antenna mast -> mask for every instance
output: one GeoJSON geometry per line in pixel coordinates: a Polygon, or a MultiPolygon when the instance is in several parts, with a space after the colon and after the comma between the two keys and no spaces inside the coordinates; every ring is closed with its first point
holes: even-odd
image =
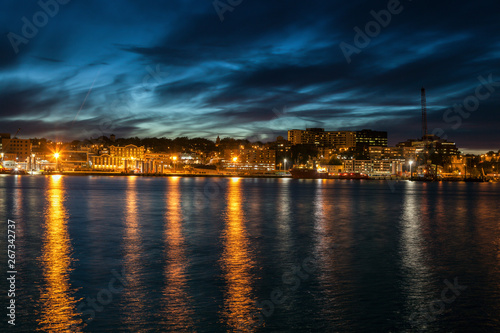
{"type": "Polygon", "coordinates": [[[425,89],[423,86],[421,89],[421,98],[422,118],[422,135],[424,140],[426,139],[427,133],[427,119],[426,100],[426,96],[425,89]]]}

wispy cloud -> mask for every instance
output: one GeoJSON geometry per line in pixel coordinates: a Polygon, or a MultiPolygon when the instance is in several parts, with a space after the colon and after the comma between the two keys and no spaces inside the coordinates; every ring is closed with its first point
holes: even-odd
{"type": "MultiPolygon", "coordinates": [[[[120,7],[96,1],[70,3],[17,55],[12,52],[7,38],[0,39],[0,132],[23,126],[24,136],[59,136],[77,138],[90,133],[134,135],[178,135],[215,137],[219,134],[251,138],[258,130],[284,134],[288,128],[275,129],[273,108],[287,106],[289,112],[287,125],[301,128],[308,124],[321,125],[329,129],[368,128],[388,130],[391,143],[419,135],[419,90],[423,84],[428,89],[429,127],[443,127],[442,111],[469,94],[477,76],[490,74],[500,79],[498,55],[500,48],[496,35],[500,25],[496,15],[500,5],[495,1],[472,3],[466,1],[440,2],[421,1],[404,3],[405,11],[393,19],[390,25],[348,65],[338,47],[339,41],[352,39],[353,29],[370,19],[369,12],[376,9],[371,1],[339,2],[292,2],[287,4],[264,1],[244,2],[221,23],[210,2],[202,3],[193,0],[162,3],[153,1],[123,2],[120,7]],[[153,80],[145,89],[143,83],[148,68],[159,66],[169,75],[158,82],[153,80]],[[71,121],[81,105],[98,70],[102,70],[73,126],[71,121]],[[111,122],[113,126],[102,126],[103,122],[111,122]]],[[[498,143],[500,136],[494,127],[500,105],[499,96],[491,96],[458,130],[449,132],[449,138],[472,148],[487,139],[498,143]]],[[[11,30],[17,33],[23,28],[21,18],[36,9],[16,3],[0,13],[3,37],[11,30]]]]}

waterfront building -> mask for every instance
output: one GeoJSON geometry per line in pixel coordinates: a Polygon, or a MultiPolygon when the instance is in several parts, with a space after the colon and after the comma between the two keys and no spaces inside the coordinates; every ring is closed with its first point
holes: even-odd
{"type": "Polygon", "coordinates": [[[347,148],[355,147],[356,143],[356,133],[352,131],[326,131],[322,128],[308,128],[304,130],[293,129],[288,131],[288,140],[292,145],[303,144],[313,144],[319,147],[324,147],[347,148]]]}
{"type": "Polygon", "coordinates": [[[125,166],[125,162],[123,158],[115,156],[112,156],[108,154],[101,154],[103,155],[91,156],[91,162],[92,168],[95,170],[118,171],[119,169],[123,170],[125,166]]]}
{"type": "Polygon", "coordinates": [[[85,169],[88,167],[88,151],[70,150],[60,152],[59,163],[59,169],[63,171],[69,171],[85,169]]]}
{"type": "Polygon", "coordinates": [[[172,154],[166,153],[165,152],[153,153],[148,151],[144,155],[144,167],[143,172],[152,173],[161,173],[170,172],[172,168],[172,164],[173,162],[172,158],[172,154]]]}
{"type": "Polygon", "coordinates": [[[260,147],[253,147],[249,149],[239,147],[241,149],[225,149],[222,164],[224,168],[237,170],[240,171],[274,171],[276,166],[276,150],[260,147]]]}
{"type": "Polygon", "coordinates": [[[368,129],[363,129],[363,130],[355,132],[356,140],[356,147],[371,146],[379,146],[386,147],[388,142],[387,135],[387,131],[376,131],[368,129]]]}
{"type": "Polygon", "coordinates": [[[427,152],[429,153],[433,153],[444,156],[454,156],[459,155],[459,150],[455,143],[444,139],[442,139],[435,135],[426,135],[424,138],[416,140],[414,139],[410,139],[406,141],[398,143],[396,146],[399,147],[411,147],[415,148],[415,153],[419,154],[427,152]]]}
{"type": "Polygon", "coordinates": [[[26,161],[31,154],[32,145],[30,139],[6,138],[2,138],[2,152],[4,155],[4,160],[15,159],[21,162],[26,161]]]}
{"type": "Polygon", "coordinates": [[[118,157],[126,159],[132,159],[141,160],[144,158],[145,150],[144,146],[139,147],[135,145],[131,144],[130,144],[123,147],[115,146],[113,145],[109,147],[109,154],[114,157],[118,157]]]}
{"type": "Polygon", "coordinates": [[[143,162],[145,154],[145,150],[144,146],[139,147],[131,144],[123,147],[111,146],[110,145],[109,150],[103,148],[99,149],[98,154],[90,157],[91,161],[92,169],[96,170],[119,171],[126,171],[138,169],[142,170],[143,168],[142,162],[143,162]]]}
{"type": "Polygon", "coordinates": [[[416,147],[394,147],[372,146],[368,146],[368,152],[369,158],[373,160],[400,160],[407,161],[416,159],[416,147]]]}
{"type": "Polygon", "coordinates": [[[370,159],[375,160],[397,159],[402,158],[402,148],[400,147],[395,147],[373,146],[369,146],[368,149],[370,159]]]}
{"type": "Polygon", "coordinates": [[[368,160],[344,160],[344,172],[365,173],[371,175],[389,175],[398,174],[401,172],[402,162],[395,160],[368,160]]]}

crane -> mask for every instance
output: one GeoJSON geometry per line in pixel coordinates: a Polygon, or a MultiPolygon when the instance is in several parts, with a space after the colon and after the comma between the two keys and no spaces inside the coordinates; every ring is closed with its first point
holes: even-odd
{"type": "Polygon", "coordinates": [[[17,132],[16,133],[13,137],[15,139],[16,139],[19,132],[20,132],[21,128],[18,128],[17,132]]]}

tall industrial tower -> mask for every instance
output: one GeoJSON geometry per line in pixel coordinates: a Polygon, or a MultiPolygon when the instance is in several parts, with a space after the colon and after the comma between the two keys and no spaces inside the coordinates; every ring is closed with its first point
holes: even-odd
{"type": "Polygon", "coordinates": [[[426,98],[425,89],[423,86],[421,89],[421,98],[422,118],[422,136],[423,140],[425,140],[427,135],[427,117],[426,102],[426,98]]]}

